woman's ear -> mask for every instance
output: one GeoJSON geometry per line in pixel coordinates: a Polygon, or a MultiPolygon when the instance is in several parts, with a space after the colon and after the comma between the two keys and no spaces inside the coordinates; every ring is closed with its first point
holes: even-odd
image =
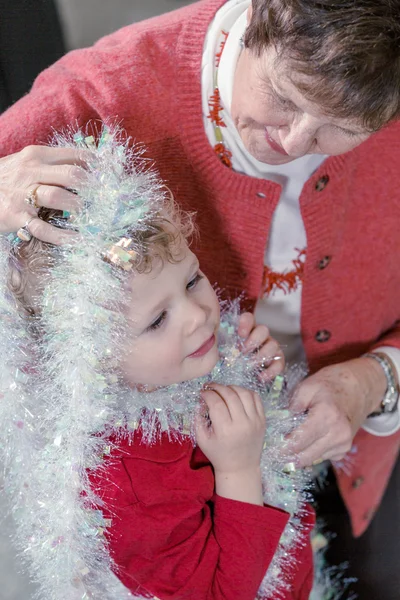
{"type": "Polygon", "coordinates": [[[251,3],[247,10],[247,25],[249,25],[252,16],[253,8],[251,3]]]}

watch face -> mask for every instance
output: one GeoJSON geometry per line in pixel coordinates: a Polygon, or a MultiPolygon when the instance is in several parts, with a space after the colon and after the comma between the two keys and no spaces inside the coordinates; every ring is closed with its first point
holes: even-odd
{"type": "Polygon", "coordinates": [[[394,386],[390,386],[387,391],[383,400],[382,401],[382,413],[388,413],[396,411],[399,396],[398,391],[394,386]]]}

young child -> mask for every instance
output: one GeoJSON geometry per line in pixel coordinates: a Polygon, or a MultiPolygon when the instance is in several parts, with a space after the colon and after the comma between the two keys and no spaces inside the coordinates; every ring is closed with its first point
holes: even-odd
{"type": "MultiPolygon", "coordinates": [[[[269,471],[262,461],[266,432],[265,407],[257,391],[284,368],[283,354],[265,327],[256,326],[250,312],[239,316],[236,333],[227,316],[221,325],[219,300],[187,243],[192,230],[191,221],[162,190],[154,175],[143,172],[128,147],[115,142],[115,134],[103,131],[97,149],[92,138],[75,137],[75,142],[87,148],[88,176],[78,192],[84,202],[82,213],[69,220],[78,233],[68,246],[56,250],[34,240],[16,247],[8,281],[27,322],[34,325],[33,354],[40,347],[38,368],[22,384],[24,398],[35,389],[30,406],[42,402],[41,425],[25,424],[19,428],[33,430],[37,458],[24,457],[31,475],[28,492],[24,490],[25,506],[35,497],[35,510],[26,511],[20,522],[24,549],[30,556],[45,599],[79,598],[116,599],[132,597],[203,600],[308,599],[312,584],[312,562],[308,536],[312,518],[303,507],[284,534],[289,537],[277,562],[278,547],[290,514],[265,503],[268,486],[277,487],[283,482],[266,479],[284,459],[281,455],[269,471]]],[[[41,219],[55,219],[58,215],[41,213],[41,219]]]]}

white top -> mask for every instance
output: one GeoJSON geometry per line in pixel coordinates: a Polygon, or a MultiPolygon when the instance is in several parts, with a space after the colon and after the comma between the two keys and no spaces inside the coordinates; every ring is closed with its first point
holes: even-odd
{"type": "MultiPolygon", "coordinates": [[[[276,272],[282,273],[293,269],[293,262],[298,256],[298,251],[305,248],[307,243],[305,230],[300,211],[299,198],[305,183],[327,157],[322,155],[307,155],[283,165],[268,165],[257,160],[246,150],[230,115],[235,68],[241,51],[241,40],[247,25],[247,10],[251,0],[229,0],[219,10],[209,28],[204,47],[202,66],[202,100],[204,124],[207,136],[212,146],[216,144],[214,127],[209,117],[209,99],[216,85],[220,92],[222,110],[221,115],[226,126],[222,130],[224,142],[232,154],[232,166],[235,171],[251,176],[274,181],[282,186],[281,196],[273,217],[263,262],[276,272]],[[217,71],[215,64],[216,53],[221,49],[222,30],[228,33],[217,71]]],[[[256,321],[268,325],[272,336],[276,338],[283,348],[288,364],[305,363],[306,359],[301,337],[300,319],[301,311],[301,281],[296,289],[288,293],[278,289],[258,300],[255,311],[256,321]]],[[[375,435],[387,436],[397,431],[400,427],[400,411],[369,419],[363,428],[375,435]]],[[[392,360],[400,375],[400,350],[390,347],[380,347],[392,360]]]]}

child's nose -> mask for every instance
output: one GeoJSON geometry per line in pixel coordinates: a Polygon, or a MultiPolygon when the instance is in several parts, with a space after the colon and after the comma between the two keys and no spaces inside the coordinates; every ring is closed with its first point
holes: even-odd
{"type": "Polygon", "coordinates": [[[203,325],[207,322],[207,312],[206,308],[194,301],[188,301],[185,308],[186,313],[187,333],[190,334],[203,325]]]}

